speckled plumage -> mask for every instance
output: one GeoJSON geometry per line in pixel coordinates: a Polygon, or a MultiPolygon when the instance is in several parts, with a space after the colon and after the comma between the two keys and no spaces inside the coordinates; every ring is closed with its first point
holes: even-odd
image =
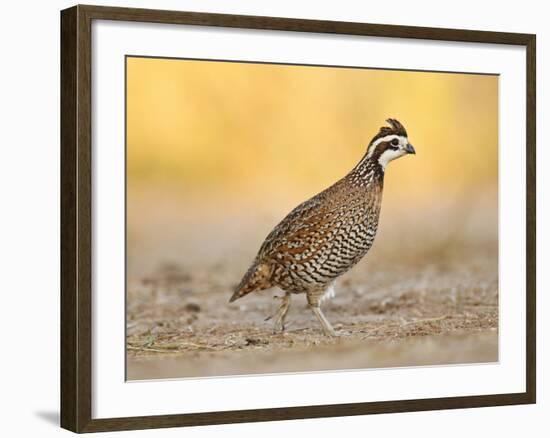
{"type": "Polygon", "coordinates": [[[393,119],[388,119],[391,127],[383,127],[370,143],[366,154],[354,169],[330,187],[294,208],[266,237],[255,259],[231,297],[230,302],[249,293],[276,286],[287,292],[277,315],[275,324],[284,330],[284,322],[290,301],[290,294],[305,293],[309,304],[328,334],[336,334],[321,312],[319,307],[324,297],[333,291],[332,286],[335,280],[359,262],[372,246],[377,231],[383,190],[384,170],[380,156],[390,147],[381,140],[395,136],[406,138],[406,131],[400,123],[393,119]]]}

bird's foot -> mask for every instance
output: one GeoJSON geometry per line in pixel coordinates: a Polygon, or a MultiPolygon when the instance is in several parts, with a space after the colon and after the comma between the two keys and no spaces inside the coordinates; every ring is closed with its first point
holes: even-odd
{"type": "Polygon", "coordinates": [[[329,337],[336,338],[342,337],[341,336],[341,334],[333,329],[332,330],[328,330],[324,329],[324,334],[329,337]]]}
{"type": "Polygon", "coordinates": [[[284,332],[285,328],[285,320],[290,304],[290,296],[291,295],[287,294],[282,297],[274,296],[274,299],[280,299],[282,302],[276,313],[266,318],[265,321],[267,321],[274,318],[275,320],[273,327],[273,333],[275,334],[280,332],[284,332]]]}
{"type": "Polygon", "coordinates": [[[309,305],[315,315],[319,321],[323,330],[324,334],[329,337],[339,337],[340,335],[334,329],[330,323],[326,318],[320,309],[320,307],[315,305],[309,305]]]}
{"type": "Polygon", "coordinates": [[[278,323],[274,324],[272,331],[272,334],[279,334],[284,332],[285,330],[285,325],[281,323],[282,324],[276,324],[278,323]]]}
{"type": "Polygon", "coordinates": [[[283,308],[279,308],[277,312],[273,315],[267,318],[266,317],[266,321],[271,319],[274,318],[275,320],[273,324],[272,334],[276,334],[281,333],[285,331],[285,320],[286,312],[283,308]]]}

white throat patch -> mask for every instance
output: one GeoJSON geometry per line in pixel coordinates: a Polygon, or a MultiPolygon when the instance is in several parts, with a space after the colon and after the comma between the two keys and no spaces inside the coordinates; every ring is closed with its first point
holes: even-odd
{"type": "Polygon", "coordinates": [[[390,142],[396,139],[399,140],[398,149],[388,149],[381,154],[378,160],[379,164],[384,170],[389,162],[406,154],[406,148],[408,144],[408,140],[406,137],[395,134],[391,134],[386,136],[385,136],[378,139],[370,145],[367,156],[367,159],[371,157],[379,144],[386,142],[390,142]]]}
{"type": "Polygon", "coordinates": [[[378,161],[381,167],[385,170],[386,167],[389,162],[406,154],[406,150],[400,148],[396,150],[389,149],[387,150],[380,156],[378,161]]]}

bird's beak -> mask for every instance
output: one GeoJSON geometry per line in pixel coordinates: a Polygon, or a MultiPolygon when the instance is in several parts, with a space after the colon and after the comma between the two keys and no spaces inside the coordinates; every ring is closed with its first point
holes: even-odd
{"type": "Polygon", "coordinates": [[[408,143],[405,149],[405,151],[409,154],[416,154],[415,150],[412,144],[408,143]]]}

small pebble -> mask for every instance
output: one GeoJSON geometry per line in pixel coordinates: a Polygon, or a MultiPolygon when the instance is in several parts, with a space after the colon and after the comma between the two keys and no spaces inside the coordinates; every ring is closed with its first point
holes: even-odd
{"type": "Polygon", "coordinates": [[[185,305],[185,310],[191,312],[200,312],[201,310],[201,306],[195,303],[189,303],[185,305]]]}

